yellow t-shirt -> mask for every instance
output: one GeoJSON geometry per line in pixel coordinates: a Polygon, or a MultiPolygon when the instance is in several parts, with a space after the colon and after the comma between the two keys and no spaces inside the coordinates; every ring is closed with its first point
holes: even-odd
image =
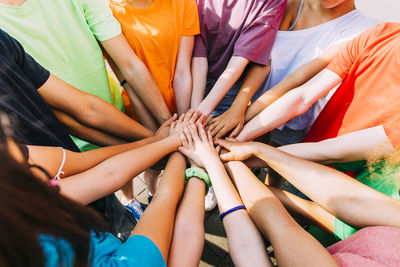
{"type": "Polygon", "coordinates": [[[158,85],[168,107],[171,112],[176,112],[176,105],[174,96],[173,83],[174,72],[181,40],[181,36],[186,36],[195,35],[200,33],[196,0],[155,0],[149,7],[142,9],[133,7],[125,0],[110,0],[110,6],[115,17],[120,22],[123,32],[131,47],[148,68],[158,85]]]}

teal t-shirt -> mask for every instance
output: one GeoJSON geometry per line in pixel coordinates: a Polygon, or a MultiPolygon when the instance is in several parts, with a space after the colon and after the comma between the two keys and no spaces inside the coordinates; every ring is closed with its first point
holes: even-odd
{"type": "MultiPolygon", "coordinates": [[[[102,52],[98,42],[110,39],[122,33],[119,23],[113,16],[105,0],[64,0],[60,1],[48,0],[27,0],[22,6],[10,6],[0,3],[0,27],[21,43],[28,54],[53,74],[75,87],[86,92],[100,97],[122,110],[123,106],[122,99],[120,92],[116,92],[112,95],[102,52]]],[[[81,140],[73,139],[81,150],[86,150],[96,147],[81,140]]]]}
{"type": "MultiPolygon", "coordinates": [[[[88,255],[88,266],[143,266],[166,267],[166,264],[160,251],[154,242],[145,236],[139,235],[132,236],[124,243],[111,234],[109,233],[102,233],[98,236],[93,232],[91,233],[90,248],[90,255],[88,255]]],[[[66,240],[46,235],[40,235],[39,240],[45,256],[46,262],[45,266],[48,267],[65,266],[65,267],[74,266],[74,252],[72,247],[66,240]]]]}

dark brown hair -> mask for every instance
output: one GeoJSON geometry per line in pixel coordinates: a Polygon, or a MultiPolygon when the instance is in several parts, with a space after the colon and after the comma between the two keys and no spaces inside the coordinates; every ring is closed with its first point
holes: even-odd
{"type": "Polygon", "coordinates": [[[51,187],[47,182],[39,180],[31,174],[27,166],[23,166],[15,161],[4,149],[0,149],[0,262],[0,266],[45,266],[45,258],[38,237],[42,235],[48,235],[57,238],[62,238],[68,242],[74,250],[74,266],[88,266],[88,260],[91,230],[97,232],[105,230],[105,221],[94,211],[60,195],[58,187],[51,187]]]}

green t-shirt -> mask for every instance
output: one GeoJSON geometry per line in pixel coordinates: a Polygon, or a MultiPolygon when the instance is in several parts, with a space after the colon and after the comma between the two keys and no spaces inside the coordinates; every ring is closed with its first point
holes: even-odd
{"type": "MultiPolygon", "coordinates": [[[[97,42],[108,40],[122,33],[119,23],[113,16],[105,0],[29,0],[21,6],[10,6],[0,3],[0,27],[21,43],[26,51],[37,61],[55,75],[68,83],[81,90],[100,97],[122,110],[123,106],[121,95],[119,91],[112,95],[102,52],[97,42]]],[[[81,150],[87,150],[96,147],[74,137],[73,139],[81,150]]]]}

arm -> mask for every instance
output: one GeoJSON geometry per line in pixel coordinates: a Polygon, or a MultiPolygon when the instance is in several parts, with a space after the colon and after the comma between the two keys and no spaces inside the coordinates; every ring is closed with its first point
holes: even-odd
{"type": "Polygon", "coordinates": [[[159,141],[139,147],[135,149],[116,155],[104,161],[92,168],[84,172],[62,179],[59,183],[62,194],[82,204],[87,204],[119,189],[143,171],[153,165],[164,156],[176,150],[180,143],[178,135],[173,135],[159,141]]]}
{"type": "Polygon", "coordinates": [[[213,110],[242,74],[249,61],[245,58],[237,56],[233,56],[230,60],[226,68],[217,81],[213,88],[199,106],[198,109],[203,114],[210,114],[213,110]]]}
{"type": "MultiPolygon", "coordinates": [[[[123,86],[125,91],[128,95],[131,103],[130,103],[134,110],[135,114],[137,117],[139,122],[146,127],[152,131],[156,131],[158,127],[158,124],[152,115],[148,110],[141,100],[137,95],[131,86],[126,82],[123,86]]],[[[107,62],[120,83],[125,79],[115,63],[111,57],[104,51],[102,52],[107,55],[107,62]]]]}
{"type": "MultiPolygon", "coordinates": [[[[243,204],[239,196],[229,178],[222,164],[214,147],[210,131],[207,135],[201,125],[192,125],[185,129],[185,137],[181,139],[184,147],[179,150],[196,163],[200,167],[205,167],[210,177],[216,196],[220,212],[225,212],[232,208],[243,204]]],[[[271,266],[264,245],[263,241],[256,227],[245,210],[243,209],[230,213],[224,217],[223,222],[227,234],[230,253],[236,266],[271,266]]]]}
{"type": "Polygon", "coordinates": [[[173,85],[178,115],[185,113],[190,107],[191,94],[192,90],[192,80],[190,68],[191,58],[193,49],[194,41],[194,36],[182,36],[178,54],[177,59],[173,81],[173,85]]]}
{"type": "Polygon", "coordinates": [[[113,106],[100,98],[76,89],[53,75],[50,75],[49,80],[38,89],[39,93],[52,108],[60,110],[66,113],[81,123],[90,127],[110,134],[122,139],[133,140],[148,137],[153,135],[153,132],[144,127],[121,112],[113,106]]]}
{"type": "Polygon", "coordinates": [[[278,149],[292,155],[308,160],[324,164],[343,162],[349,162],[362,160],[366,160],[371,155],[388,155],[394,152],[395,150],[388,138],[382,126],[378,126],[354,132],[337,137],[313,143],[302,143],[283,146],[278,149]]]}
{"type": "Polygon", "coordinates": [[[251,63],[248,67],[247,73],[239,92],[231,106],[228,110],[216,118],[213,119],[209,124],[208,130],[210,130],[213,136],[219,138],[223,136],[231,130],[234,129],[230,136],[237,136],[242,129],[244,125],[245,115],[246,110],[253,96],[257,91],[260,87],[266,78],[270,70],[270,62],[267,66],[251,63]]]}
{"type": "Polygon", "coordinates": [[[316,101],[342,82],[342,79],[336,74],[329,70],[325,69],[303,85],[287,93],[276,101],[246,124],[242,131],[237,138],[240,140],[251,140],[280,126],[292,118],[302,114],[316,101]]]}
{"type": "Polygon", "coordinates": [[[230,174],[251,217],[258,228],[268,238],[272,244],[277,262],[279,266],[338,266],[334,259],[322,245],[296,223],[286,210],[282,204],[268,188],[252,174],[250,170],[241,162],[235,162],[233,161],[226,164],[230,174]]]}
{"type": "Polygon", "coordinates": [[[225,160],[240,160],[245,159],[251,156],[255,156],[263,160],[272,168],[332,215],[356,227],[361,227],[374,226],[379,225],[400,227],[400,202],[377,191],[338,171],[322,165],[295,157],[270,146],[259,143],[234,143],[220,140],[216,143],[234,152],[220,156],[225,160]]]}
{"type": "Polygon", "coordinates": [[[58,119],[60,120],[67,130],[69,134],[74,136],[78,136],[82,139],[89,141],[91,143],[101,146],[106,146],[122,144],[128,141],[113,136],[109,134],[100,131],[89,127],[79,122],[72,117],[65,113],[61,111],[53,109],[53,112],[58,119]]]}
{"type": "Polygon", "coordinates": [[[204,203],[205,191],[206,187],[204,181],[194,177],[188,180],[183,197],[181,201],[177,212],[169,256],[168,266],[192,266],[194,267],[199,265],[204,245],[205,238],[204,225],[204,214],[205,216],[204,203]],[[190,251],[186,249],[190,247],[190,251]],[[185,254],[181,252],[185,250],[185,254]]]}
{"type": "Polygon", "coordinates": [[[208,69],[208,62],[206,57],[194,57],[193,56],[191,65],[192,75],[192,81],[193,85],[192,88],[191,105],[191,109],[198,110],[200,103],[204,100],[206,86],[208,69]]]}
{"type": "MultiPolygon", "coordinates": [[[[97,165],[107,159],[120,153],[140,147],[160,140],[168,136],[170,132],[170,126],[176,117],[176,115],[163,124],[154,136],[146,138],[136,142],[100,148],[84,152],[73,152],[66,150],[66,160],[63,168],[64,176],[66,177],[83,172],[97,165]]],[[[44,167],[51,176],[54,177],[58,170],[62,159],[62,154],[60,149],[55,147],[33,146],[28,146],[29,152],[29,163],[38,165],[44,167]]]]}
{"type": "Polygon", "coordinates": [[[160,124],[172,117],[158,87],[147,68],[131,49],[124,36],[121,34],[106,41],[102,41],[101,44],[114,61],[127,81],[132,87],[145,105],[151,112],[160,124]]]}
{"type": "MultiPolygon", "coordinates": [[[[145,211],[137,225],[134,227],[133,235],[144,235],[153,241],[159,249],[166,263],[168,262],[168,256],[174,228],[175,218],[177,206],[180,200],[184,186],[184,173],[186,166],[186,159],[179,153],[173,153],[169,160],[157,190],[151,202],[145,211]]],[[[189,247],[185,249],[191,250],[191,248],[189,247]]]]}
{"type": "Polygon", "coordinates": [[[279,83],[266,92],[264,94],[248,107],[245,116],[245,120],[246,124],[249,121],[275,101],[289,91],[302,85],[308,81],[313,77],[323,70],[332,60],[339,50],[340,51],[344,46],[345,48],[346,43],[342,43],[336,45],[329,49],[324,53],[315,59],[305,64],[294,71],[286,77],[279,83]]]}

